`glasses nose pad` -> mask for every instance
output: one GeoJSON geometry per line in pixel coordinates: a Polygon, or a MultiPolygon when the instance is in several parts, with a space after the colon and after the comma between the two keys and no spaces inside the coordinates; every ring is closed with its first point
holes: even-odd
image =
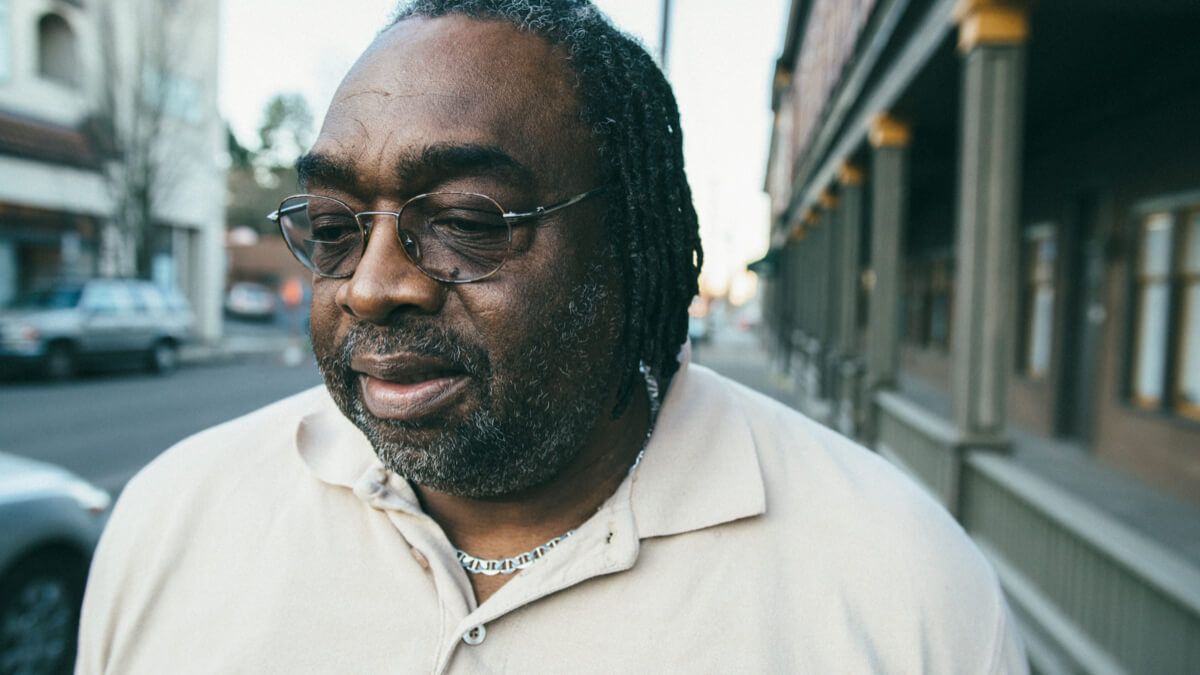
{"type": "Polygon", "coordinates": [[[413,262],[419,262],[421,255],[420,247],[416,239],[407,230],[400,230],[399,235],[400,241],[405,251],[413,262]]]}

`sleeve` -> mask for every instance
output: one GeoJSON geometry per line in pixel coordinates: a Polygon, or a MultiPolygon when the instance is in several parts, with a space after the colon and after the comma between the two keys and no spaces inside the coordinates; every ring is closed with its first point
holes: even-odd
{"type": "Polygon", "coordinates": [[[1000,603],[1000,610],[996,630],[993,637],[993,651],[991,659],[991,664],[987,672],[992,675],[1028,675],[1029,667],[1026,653],[1017,626],[1010,609],[1002,599],[1000,603]]]}
{"type": "Polygon", "coordinates": [[[126,488],[114,509],[102,535],[93,558],[83,601],[76,664],[76,675],[93,675],[116,672],[115,657],[124,643],[131,639],[136,640],[137,626],[130,626],[129,606],[131,596],[137,593],[132,586],[138,562],[135,558],[138,536],[150,511],[136,497],[136,477],[126,488]]]}

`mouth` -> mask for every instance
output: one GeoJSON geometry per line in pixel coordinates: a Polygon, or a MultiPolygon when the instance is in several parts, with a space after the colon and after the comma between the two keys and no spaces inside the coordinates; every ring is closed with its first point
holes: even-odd
{"type": "Polygon", "coordinates": [[[422,355],[402,354],[398,355],[354,357],[350,365],[359,377],[363,402],[371,414],[382,419],[410,422],[432,415],[451,405],[459,398],[469,379],[466,371],[448,362],[422,355]]]}

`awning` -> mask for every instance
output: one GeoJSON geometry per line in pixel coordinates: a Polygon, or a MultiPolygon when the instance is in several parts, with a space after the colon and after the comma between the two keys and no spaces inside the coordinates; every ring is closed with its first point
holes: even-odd
{"type": "Polygon", "coordinates": [[[764,278],[772,278],[776,276],[778,272],[778,261],[782,252],[782,248],[771,248],[763,257],[747,264],[746,269],[764,278]]]}

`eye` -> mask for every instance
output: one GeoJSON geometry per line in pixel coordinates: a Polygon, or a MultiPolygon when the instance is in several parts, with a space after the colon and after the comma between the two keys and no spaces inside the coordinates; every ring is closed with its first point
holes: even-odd
{"type": "Polygon", "coordinates": [[[465,208],[443,209],[432,214],[426,219],[426,227],[441,239],[457,244],[474,246],[507,242],[509,228],[502,215],[494,211],[488,211],[465,208]]]}
{"type": "Polygon", "coordinates": [[[312,222],[312,240],[324,242],[337,242],[349,237],[358,237],[360,233],[357,223],[353,218],[338,214],[329,215],[314,215],[312,222]]]}
{"type": "Polygon", "coordinates": [[[474,218],[445,215],[430,221],[429,228],[441,234],[452,236],[475,236],[479,235],[490,236],[498,232],[502,233],[507,230],[507,226],[502,219],[498,221],[479,217],[474,218]]]}

